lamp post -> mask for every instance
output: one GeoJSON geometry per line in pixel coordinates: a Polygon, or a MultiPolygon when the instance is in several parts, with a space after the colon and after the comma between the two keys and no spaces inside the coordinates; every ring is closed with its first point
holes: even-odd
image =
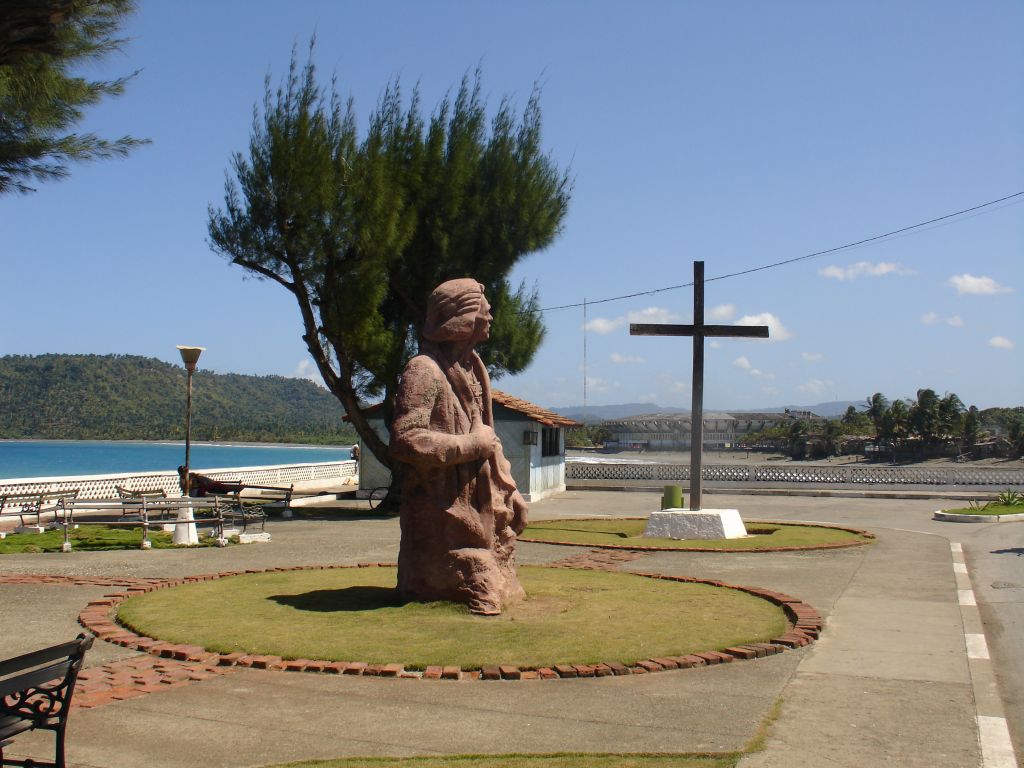
{"type": "MultiPolygon", "coordinates": [[[[185,498],[190,498],[190,461],[192,378],[200,356],[206,348],[178,345],[178,349],[187,372],[187,388],[185,434],[185,455],[184,494],[185,498]]],[[[173,540],[174,544],[198,544],[198,537],[194,522],[187,525],[175,525],[173,540]]],[[[178,519],[184,521],[193,521],[191,507],[180,511],[178,519]]]]}

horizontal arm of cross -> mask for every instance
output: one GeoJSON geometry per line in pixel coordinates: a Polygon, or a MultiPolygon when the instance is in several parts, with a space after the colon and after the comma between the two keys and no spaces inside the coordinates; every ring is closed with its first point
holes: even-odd
{"type": "MultiPolygon", "coordinates": [[[[702,336],[757,338],[769,338],[769,326],[708,325],[703,325],[702,336]]],[[[661,336],[693,336],[695,331],[693,324],[630,324],[630,335],[661,336]]]]}

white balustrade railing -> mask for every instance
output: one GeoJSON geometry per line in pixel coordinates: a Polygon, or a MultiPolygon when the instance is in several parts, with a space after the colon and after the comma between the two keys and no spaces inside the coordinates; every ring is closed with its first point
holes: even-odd
{"type": "MultiPolygon", "coordinates": [[[[180,496],[179,478],[176,472],[144,472],[54,477],[24,478],[0,480],[0,496],[6,494],[72,490],[78,489],[80,498],[110,498],[116,496],[115,485],[132,490],[163,490],[170,496],[180,496]]],[[[357,463],[350,460],[341,461],[214,469],[202,471],[203,475],[224,482],[238,482],[249,485],[284,486],[310,481],[343,479],[357,474],[357,463]]]]}
{"type": "MultiPolygon", "coordinates": [[[[938,485],[1024,487],[1024,469],[988,467],[842,466],[788,464],[779,466],[767,465],[705,465],[702,469],[702,478],[706,481],[719,481],[753,483],[765,482],[788,483],[907,485],[938,485]]],[[[689,481],[691,469],[686,465],[673,464],[579,461],[568,459],[566,463],[566,481],[583,480],[676,481],[689,481]]]]}

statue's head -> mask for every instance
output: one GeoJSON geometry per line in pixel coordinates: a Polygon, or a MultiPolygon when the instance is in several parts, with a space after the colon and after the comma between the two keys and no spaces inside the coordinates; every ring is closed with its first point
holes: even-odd
{"type": "Polygon", "coordinates": [[[422,332],[423,337],[432,342],[465,341],[470,339],[474,342],[486,340],[489,335],[491,317],[489,304],[484,295],[484,286],[472,278],[460,278],[442,283],[431,294],[428,301],[426,320],[422,332]]]}

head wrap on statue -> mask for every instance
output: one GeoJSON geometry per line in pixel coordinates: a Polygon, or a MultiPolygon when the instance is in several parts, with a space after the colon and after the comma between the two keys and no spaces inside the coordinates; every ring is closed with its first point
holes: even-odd
{"type": "Polygon", "coordinates": [[[469,338],[473,332],[477,316],[482,305],[484,286],[472,278],[461,278],[443,282],[429,296],[426,319],[422,331],[423,338],[438,343],[469,338]]]}

